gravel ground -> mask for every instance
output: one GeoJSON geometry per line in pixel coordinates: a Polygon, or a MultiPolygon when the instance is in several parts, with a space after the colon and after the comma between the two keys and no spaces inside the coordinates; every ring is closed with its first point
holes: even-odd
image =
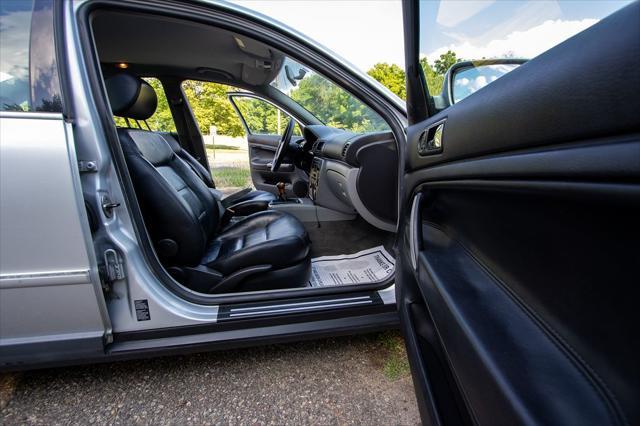
{"type": "Polygon", "coordinates": [[[329,339],[316,341],[168,358],[26,372],[16,375],[0,375],[0,382],[14,382],[2,405],[0,424],[287,424],[419,424],[419,418],[411,378],[406,368],[396,366],[406,364],[406,355],[402,351],[397,334],[386,334],[329,339]]]}

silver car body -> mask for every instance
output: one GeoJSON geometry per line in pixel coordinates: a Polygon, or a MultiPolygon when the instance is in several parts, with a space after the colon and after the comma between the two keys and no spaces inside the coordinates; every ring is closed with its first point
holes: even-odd
{"type": "MultiPolygon", "coordinates": [[[[107,196],[110,200],[121,202],[124,198],[89,84],[87,65],[83,59],[77,12],[87,1],[60,2],[64,8],[63,46],[56,47],[64,50],[66,78],[73,91],[65,100],[74,110],[73,126],[60,113],[0,112],[0,236],[0,364],[11,366],[22,363],[45,362],[73,352],[73,358],[95,358],[105,352],[105,344],[111,343],[113,332],[137,332],[147,330],[215,323],[218,317],[218,306],[191,303],[173,293],[160,283],[146,262],[139,246],[128,208],[117,208],[111,218],[99,211],[100,230],[92,237],[83,199],[107,196]],[[108,303],[105,299],[98,269],[99,259],[107,249],[115,249],[122,258],[124,278],[113,282],[108,303]],[[147,300],[150,320],[141,321],[136,317],[135,300],[147,300]],[[91,170],[80,170],[79,164],[91,163],[91,170]]],[[[400,123],[406,124],[404,102],[369,76],[342,60],[346,68],[392,106],[400,123]]],[[[332,56],[336,56],[299,33],[262,15],[232,4],[215,2],[219,8],[240,12],[277,27],[282,32],[332,56]]],[[[377,292],[385,305],[395,305],[394,285],[377,292]]],[[[353,305],[353,301],[338,296],[331,306],[353,305]]],[[[171,345],[171,341],[156,342],[158,346],[171,345]]],[[[136,349],[131,344],[122,350],[136,349]]],[[[286,309],[296,310],[295,306],[287,305],[286,309]]],[[[357,303],[371,303],[368,299],[357,303]]]]}

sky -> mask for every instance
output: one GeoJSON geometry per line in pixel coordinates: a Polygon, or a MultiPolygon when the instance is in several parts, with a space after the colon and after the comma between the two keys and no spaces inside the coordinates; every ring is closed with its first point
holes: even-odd
{"type": "Polygon", "coordinates": [[[400,1],[336,0],[325,1],[311,0],[236,0],[234,2],[280,21],[325,46],[365,71],[378,62],[404,64],[404,54],[402,24],[402,10],[400,1]]]}
{"type": "MultiPolygon", "coordinates": [[[[632,0],[482,0],[434,1],[421,1],[421,33],[420,52],[432,63],[442,53],[450,49],[465,59],[473,59],[509,56],[514,57],[531,58],[594,24],[604,17],[627,4],[632,0]]],[[[365,0],[345,1],[329,0],[236,0],[235,2],[276,19],[301,32],[337,53],[361,69],[366,71],[378,62],[394,63],[403,66],[404,60],[402,22],[402,6],[400,1],[388,0],[369,1],[365,0]]]]}

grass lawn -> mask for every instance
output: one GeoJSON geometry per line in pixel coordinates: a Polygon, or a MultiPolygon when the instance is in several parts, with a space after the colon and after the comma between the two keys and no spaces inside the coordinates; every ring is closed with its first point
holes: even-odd
{"type": "Polygon", "coordinates": [[[233,188],[241,188],[251,187],[252,183],[250,175],[248,152],[232,147],[217,145],[215,151],[208,146],[207,153],[209,159],[209,163],[212,168],[212,175],[218,189],[233,188]]]}
{"type": "Polygon", "coordinates": [[[215,167],[213,170],[212,175],[217,188],[236,187],[244,188],[252,186],[249,167],[246,166],[239,165],[235,167],[215,167]]]}
{"type": "Polygon", "coordinates": [[[241,149],[240,148],[236,146],[226,145],[217,144],[213,145],[206,145],[206,149],[208,150],[212,150],[213,152],[214,148],[216,151],[221,150],[237,151],[241,149]]]}
{"type": "Polygon", "coordinates": [[[381,349],[381,357],[383,364],[383,372],[388,379],[395,380],[410,374],[410,369],[408,360],[405,349],[404,340],[398,331],[388,331],[378,334],[377,339],[378,344],[381,349]]]}

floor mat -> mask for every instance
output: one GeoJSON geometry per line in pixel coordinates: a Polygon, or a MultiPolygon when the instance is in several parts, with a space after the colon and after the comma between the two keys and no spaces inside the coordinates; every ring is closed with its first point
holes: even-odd
{"type": "Polygon", "coordinates": [[[314,287],[326,287],[359,284],[365,284],[382,281],[394,273],[395,265],[395,259],[387,252],[383,246],[377,246],[377,247],[366,249],[353,254],[344,255],[324,256],[312,259],[312,270],[309,282],[309,286],[314,287]]]}
{"type": "Polygon", "coordinates": [[[321,228],[315,223],[304,222],[311,241],[311,254],[312,258],[326,256],[341,255],[347,253],[353,253],[376,246],[383,245],[391,253],[391,248],[395,238],[395,234],[377,229],[359,217],[350,221],[331,221],[323,222],[321,228]]]}

